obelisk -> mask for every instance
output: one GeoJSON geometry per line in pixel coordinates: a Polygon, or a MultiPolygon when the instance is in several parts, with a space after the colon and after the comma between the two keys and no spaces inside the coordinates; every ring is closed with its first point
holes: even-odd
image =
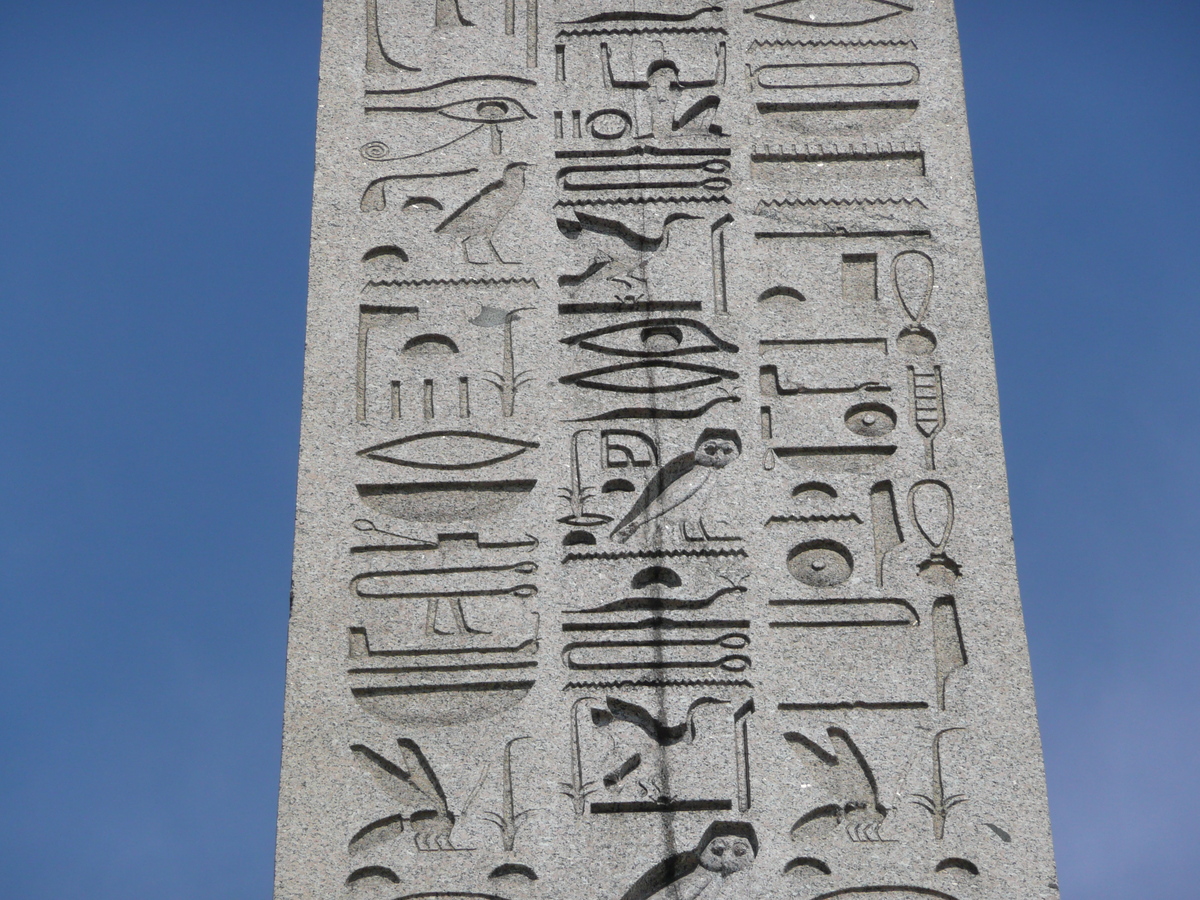
{"type": "Polygon", "coordinates": [[[569,900],[824,900],[1033,900],[1058,896],[1035,706],[1016,575],[956,24],[951,0],[783,0],[733,5],[669,0],[325,0],[304,398],[275,895],[278,900],[569,900]]]}

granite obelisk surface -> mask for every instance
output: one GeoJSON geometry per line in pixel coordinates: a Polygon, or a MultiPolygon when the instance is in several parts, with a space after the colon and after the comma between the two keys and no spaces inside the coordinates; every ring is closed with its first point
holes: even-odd
{"type": "Polygon", "coordinates": [[[1038,731],[1017,582],[956,26],[951,0],[782,0],[720,5],[697,0],[325,0],[304,402],[275,898],[491,900],[716,900],[720,898],[1031,900],[1058,896],[1038,731]]]}

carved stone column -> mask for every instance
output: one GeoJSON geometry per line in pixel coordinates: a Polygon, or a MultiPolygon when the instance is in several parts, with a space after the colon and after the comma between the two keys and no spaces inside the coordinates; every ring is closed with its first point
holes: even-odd
{"type": "Polygon", "coordinates": [[[1039,737],[1015,570],[971,161],[952,0],[785,0],[757,5],[601,0],[326,0],[323,44],[302,442],[275,898],[693,900],[700,898],[1021,900],[1057,897],[1039,737]]]}

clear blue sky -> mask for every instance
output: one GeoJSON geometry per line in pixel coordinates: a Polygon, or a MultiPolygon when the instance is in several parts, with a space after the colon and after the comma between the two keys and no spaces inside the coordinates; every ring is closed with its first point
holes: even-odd
{"type": "MultiPolygon", "coordinates": [[[[0,894],[18,899],[245,900],[270,896],[299,403],[320,8],[317,0],[0,0],[0,658],[0,894]]],[[[1200,173],[1200,5],[1193,0],[959,0],[1021,578],[1035,670],[1063,892],[1069,900],[1172,900],[1195,895],[1200,881],[1200,601],[1200,401],[1200,217],[1196,216],[1200,173]]]]}

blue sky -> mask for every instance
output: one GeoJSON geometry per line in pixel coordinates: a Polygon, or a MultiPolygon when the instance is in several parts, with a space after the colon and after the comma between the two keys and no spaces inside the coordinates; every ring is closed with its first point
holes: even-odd
{"type": "MultiPolygon", "coordinates": [[[[298,422],[320,7],[316,0],[60,0],[52,4],[0,0],[0,526],[0,882],[12,898],[268,898],[270,893],[298,422]]],[[[1102,0],[958,0],[1021,577],[1035,671],[1063,893],[1066,898],[1178,900],[1199,882],[1200,606],[1200,466],[1198,218],[1200,123],[1200,5],[1188,0],[1133,4],[1102,0]]]]}

